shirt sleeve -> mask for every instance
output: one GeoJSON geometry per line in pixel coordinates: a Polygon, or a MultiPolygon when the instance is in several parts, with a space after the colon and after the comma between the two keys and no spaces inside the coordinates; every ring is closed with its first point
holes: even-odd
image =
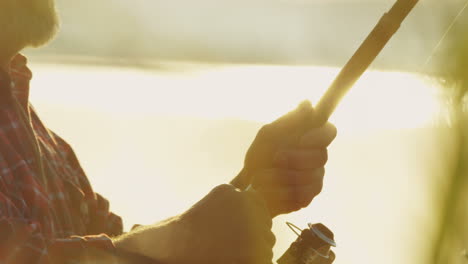
{"type": "Polygon", "coordinates": [[[104,233],[110,236],[115,236],[123,234],[123,222],[121,217],[110,211],[110,204],[108,200],[98,193],[95,193],[84,171],[81,166],[77,157],[71,146],[61,138],[54,134],[61,148],[64,150],[68,163],[71,167],[75,176],[80,182],[78,190],[72,186],[67,190],[71,193],[76,194],[78,200],[84,200],[87,207],[86,210],[90,217],[90,221],[88,225],[88,234],[97,234],[104,233]]]}
{"type": "Polygon", "coordinates": [[[75,236],[62,239],[51,239],[46,236],[41,229],[41,224],[23,217],[18,217],[19,210],[8,197],[0,192],[0,263],[5,264],[54,264],[59,263],[63,264],[72,263],[80,264],[85,263],[118,263],[114,256],[115,248],[110,238],[105,234],[81,237],[75,236]]]}
{"type": "MultiPolygon", "coordinates": [[[[17,124],[6,119],[5,126],[0,121],[0,264],[78,264],[123,263],[115,256],[116,250],[109,236],[118,235],[121,228],[120,218],[111,214],[108,210],[108,203],[93,192],[89,192],[90,186],[86,187],[87,192],[76,189],[83,194],[83,201],[90,200],[90,204],[94,205],[93,215],[105,215],[103,222],[108,220],[109,224],[98,226],[92,222],[86,228],[86,232],[81,232],[79,237],[74,235],[66,229],[67,235],[64,230],[50,222],[52,219],[44,208],[49,206],[48,197],[41,191],[41,187],[34,181],[30,157],[25,153],[20,152],[23,140],[17,132],[17,124]],[[95,226],[95,232],[88,232],[91,226],[95,226]]],[[[74,214],[70,217],[81,217],[74,214]]],[[[79,179],[86,178],[82,174],[79,179]]]]}

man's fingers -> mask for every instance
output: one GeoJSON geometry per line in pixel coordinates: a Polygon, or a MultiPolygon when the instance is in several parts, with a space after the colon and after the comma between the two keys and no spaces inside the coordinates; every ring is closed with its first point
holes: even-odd
{"type": "Polygon", "coordinates": [[[335,126],[328,122],[321,127],[312,129],[307,132],[301,137],[299,145],[305,148],[324,148],[331,144],[331,143],[335,138],[337,134],[337,130],[335,126]]]}
{"type": "Polygon", "coordinates": [[[273,200],[295,203],[300,205],[307,206],[312,200],[316,196],[321,192],[323,185],[323,181],[318,181],[314,184],[311,184],[303,186],[295,186],[287,188],[277,189],[264,189],[258,190],[273,200]]]}
{"type": "Polygon", "coordinates": [[[335,258],[336,257],[334,252],[332,251],[329,252],[329,257],[327,259],[323,258],[321,258],[321,260],[316,263],[318,264],[332,264],[334,262],[335,258]]]}
{"type": "MultiPolygon", "coordinates": [[[[266,230],[260,233],[258,229],[252,238],[245,241],[241,241],[244,245],[244,247],[239,247],[236,249],[231,250],[235,255],[227,257],[229,260],[236,264],[271,264],[273,257],[273,249],[275,238],[271,230],[266,230]]],[[[232,263],[224,261],[216,262],[216,264],[221,263],[232,263]]]]}
{"type": "Polygon", "coordinates": [[[262,259],[266,262],[264,263],[271,263],[271,261],[273,258],[273,249],[272,251],[275,241],[276,243],[276,239],[272,232],[270,232],[272,231],[268,232],[268,236],[264,237],[264,248],[261,250],[265,253],[262,254],[264,254],[262,259]]]}
{"type": "Polygon", "coordinates": [[[259,229],[263,227],[269,230],[272,228],[272,219],[269,217],[268,206],[263,196],[254,190],[248,190],[242,192],[246,200],[246,206],[248,206],[251,212],[255,213],[255,217],[249,220],[252,224],[256,226],[255,229],[259,229]],[[266,217],[260,217],[264,215],[266,217]]]}
{"type": "Polygon", "coordinates": [[[335,262],[334,261],[336,257],[335,253],[331,250],[329,253],[329,261],[330,259],[329,263],[335,262]]]}
{"type": "Polygon", "coordinates": [[[299,210],[309,205],[315,196],[316,196],[321,192],[323,184],[322,181],[318,181],[316,184],[303,186],[296,186],[288,188],[276,189],[259,188],[258,191],[264,196],[268,206],[272,215],[275,216],[279,214],[286,213],[299,210]]]}
{"type": "Polygon", "coordinates": [[[313,119],[314,110],[309,100],[301,102],[298,107],[292,111],[284,115],[278,119],[266,126],[273,130],[278,133],[285,132],[289,129],[297,129],[298,127],[306,122],[313,119]]]}
{"type": "Polygon", "coordinates": [[[323,167],[326,163],[328,159],[328,154],[327,149],[324,148],[320,149],[298,149],[282,151],[278,152],[274,160],[273,164],[275,167],[301,170],[317,168],[323,167]]]}
{"type": "Polygon", "coordinates": [[[279,188],[297,185],[298,186],[312,185],[318,182],[322,182],[325,172],[324,166],[319,168],[304,170],[282,169],[273,168],[273,169],[264,170],[255,175],[254,186],[256,188],[262,187],[271,189],[272,188],[279,188]]]}

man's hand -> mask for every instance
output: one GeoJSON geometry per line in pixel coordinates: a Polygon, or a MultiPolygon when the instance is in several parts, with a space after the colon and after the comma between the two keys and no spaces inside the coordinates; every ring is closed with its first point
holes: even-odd
{"type": "Polygon", "coordinates": [[[335,260],[336,256],[334,252],[332,251],[330,251],[329,256],[327,259],[323,258],[315,260],[314,264],[332,264],[335,260]]]}
{"type": "Polygon", "coordinates": [[[255,189],[264,197],[270,212],[273,217],[278,215],[292,212],[308,206],[314,197],[320,193],[323,184],[324,166],[328,157],[326,148],[336,136],[336,128],[329,123],[317,128],[313,128],[314,118],[314,110],[309,101],[301,103],[298,108],[275,121],[262,127],[247,153],[242,171],[232,183],[240,188],[245,188],[247,184],[252,184],[255,189]]]}
{"type": "Polygon", "coordinates": [[[222,185],[217,187],[185,213],[168,221],[165,224],[139,228],[134,233],[116,241],[116,247],[147,256],[166,264],[180,264],[191,263],[216,264],[220,263],[235,264],[272,264],[272,248],[275,242],[275,238],[271,231],[272,220],[262,198],[257,193],[250,191],[241,191],[230,185],[222,185]]]}

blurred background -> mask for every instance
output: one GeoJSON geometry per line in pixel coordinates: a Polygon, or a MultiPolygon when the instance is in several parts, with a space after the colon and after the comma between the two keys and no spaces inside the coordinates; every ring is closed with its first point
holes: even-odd
{"type": "MultiPolygon", "coordinates": [[[[96,190],[108,198],[114,211],[122,216],[127,230],[135,223],[150,224],[181,212],[205,195],[213,186],[230,181],[242,167],[244,154],[260,127],[294,108],[306,98],[316,103],[341,68],[382,16],[393,4],[394,0],[222,0],[143,0],[125,1],[121,0],[79,1],[56,0],[62,21],[62,29],[57,39],[45,48],[26,51],[34,74],[30,98],[48,126],[71,143],[96,190]],[[153,201],[153,211],[138,204],[153,201]]],[[[464,4],[464,0],[425,0],[420,3],[373,65],[344,100],[331,119],[339,129],[339,135],[331,147],[324,191],[307,209],[275,219],[274,231],[277,236],[276,260],[296,238],[283,222],[290,221],[304,228],[308,222],[321,222],[333,229],[338,244],[336,263],[429,263],[437,241],[442,241],[444,220],[445,195],[451,187],[450,175],[462,175],[450,169],[459,156],[460,137],[454,136],[454,112],[463,115],[449,107],[451,95],[446,88],[449,84],[440,81],[452,42],[447,40],[433,53],[444,33],[464,4]]],[[[448,33],[448,39],[453,39],[464,31],[448,33]]],[[[457,19],[457,26],[467,20],[467,14],[457,19]]],[[[455,248],[462,252],[462,244],[455,248]]]]}
{"type": "MultiPolygon", "coordinates": [[[[57,4],[60,10],[62,21],[62,31],[54,43],[47,48],[30,53],[35,55],[64,56],[69,59],[75,56],[97,57],[114,60],[118,59],[129,64],[141,64],[153,62],[160,59],[217,63],[296,64],[342,66],[361,43],[382,15],[394,4],[393,0],[230,0],[219,1],[213,0],[199,0],[195,1],[181,0],[135,0],[130,2],[122,0],[102,0],[98,2],[90,0],[84,0],[77,3],[65,0],[58,0],[57,4]]],[[[420,2],[395,39],[390,43],[386,51],[374,65],[379,68],[402,70],[417,70],[430,54],[450,21],[445,21],[447,12],[461,9],[464,0],[426,0],[420,2]]]]}

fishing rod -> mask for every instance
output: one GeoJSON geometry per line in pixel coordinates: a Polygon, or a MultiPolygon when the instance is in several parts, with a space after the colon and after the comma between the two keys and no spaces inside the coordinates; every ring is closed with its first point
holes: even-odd
{"type": "MultiPolygon", "coordinates": [[[[391,38],[398,30],[401,24],[419,1],[420,0],[398,0],[389,11],[383,15],[377,24],[354,54],[342,69],[315,107],[315,111],[314,122],[305,124],[305,129],[322,126],[326,123],[331,115],[334,111],[341,100],[367,69],[383,49],[391,38]]],[[[247,181],[249,177],[240,177],[230,182],[237,187],[243,189],[252,189],[252,186],[247,181]]],[[[306,132],[304,130],[299,132],[306,132]]]]}
{"type": "Polygon", "coordinates": [[[418,2],[420,0],[398,0],[389,11],[385,13],[378,23],[340,72],[321,99],[320,99],[315,108],[316,115],[314,125],[318,127],[326,123],[341,100],[353,86],[379,54],[399,28],[401,24],[418,2]]]}
{"type": "MultiPolygon", "coordinates": [[[[400,27],[402,23],[420,0],[398,0],[387,13],[385,13],[374,28],[354,54],[342,69],[315,107],[314,122],[305,124],[305,128],[320,127],[326,123],[338,105],[341,100],[368,68],[400,27]]],[[[336,245],[334,241],[333,234],[327,227],[321,224],[309,224],[309,228],[304,230],[300,233],[296,233],[298,236],[297,240],[293,243],[277,262],[280,264],[295,264],[330,263],[334,260],[330,258],[331,254],[330,247],[336,245]]],[[[247,186],[247,190],[252,188],[251,184],[240,181],[234,185],[247,186]]]]}
{"type": "MultiPolygon", "coordinates": [[[[419,0],[398,0],[387,13],[386,12],[371,32],[337,76],[333,82],[319,101],[315,108],[314,122],[305,125],[306,128],[315,127],[320,127],[326,123],[338,105],[341,100],[368,68],[393,36],[398,30],[405,19],[413,9],[419,0]]],[[[280,258],[277,262],[279,264],[297,264],[330,263],[334,261],[334,255],[330,249],[331,246],[336,246],[333,233],[325,226],[321,224],[309,224],[309,228],[299,233],[295,232],[298,236],[296,240],[280,258]]],[[[295,225],[288,223],[290,227],[295,225]]]]}

